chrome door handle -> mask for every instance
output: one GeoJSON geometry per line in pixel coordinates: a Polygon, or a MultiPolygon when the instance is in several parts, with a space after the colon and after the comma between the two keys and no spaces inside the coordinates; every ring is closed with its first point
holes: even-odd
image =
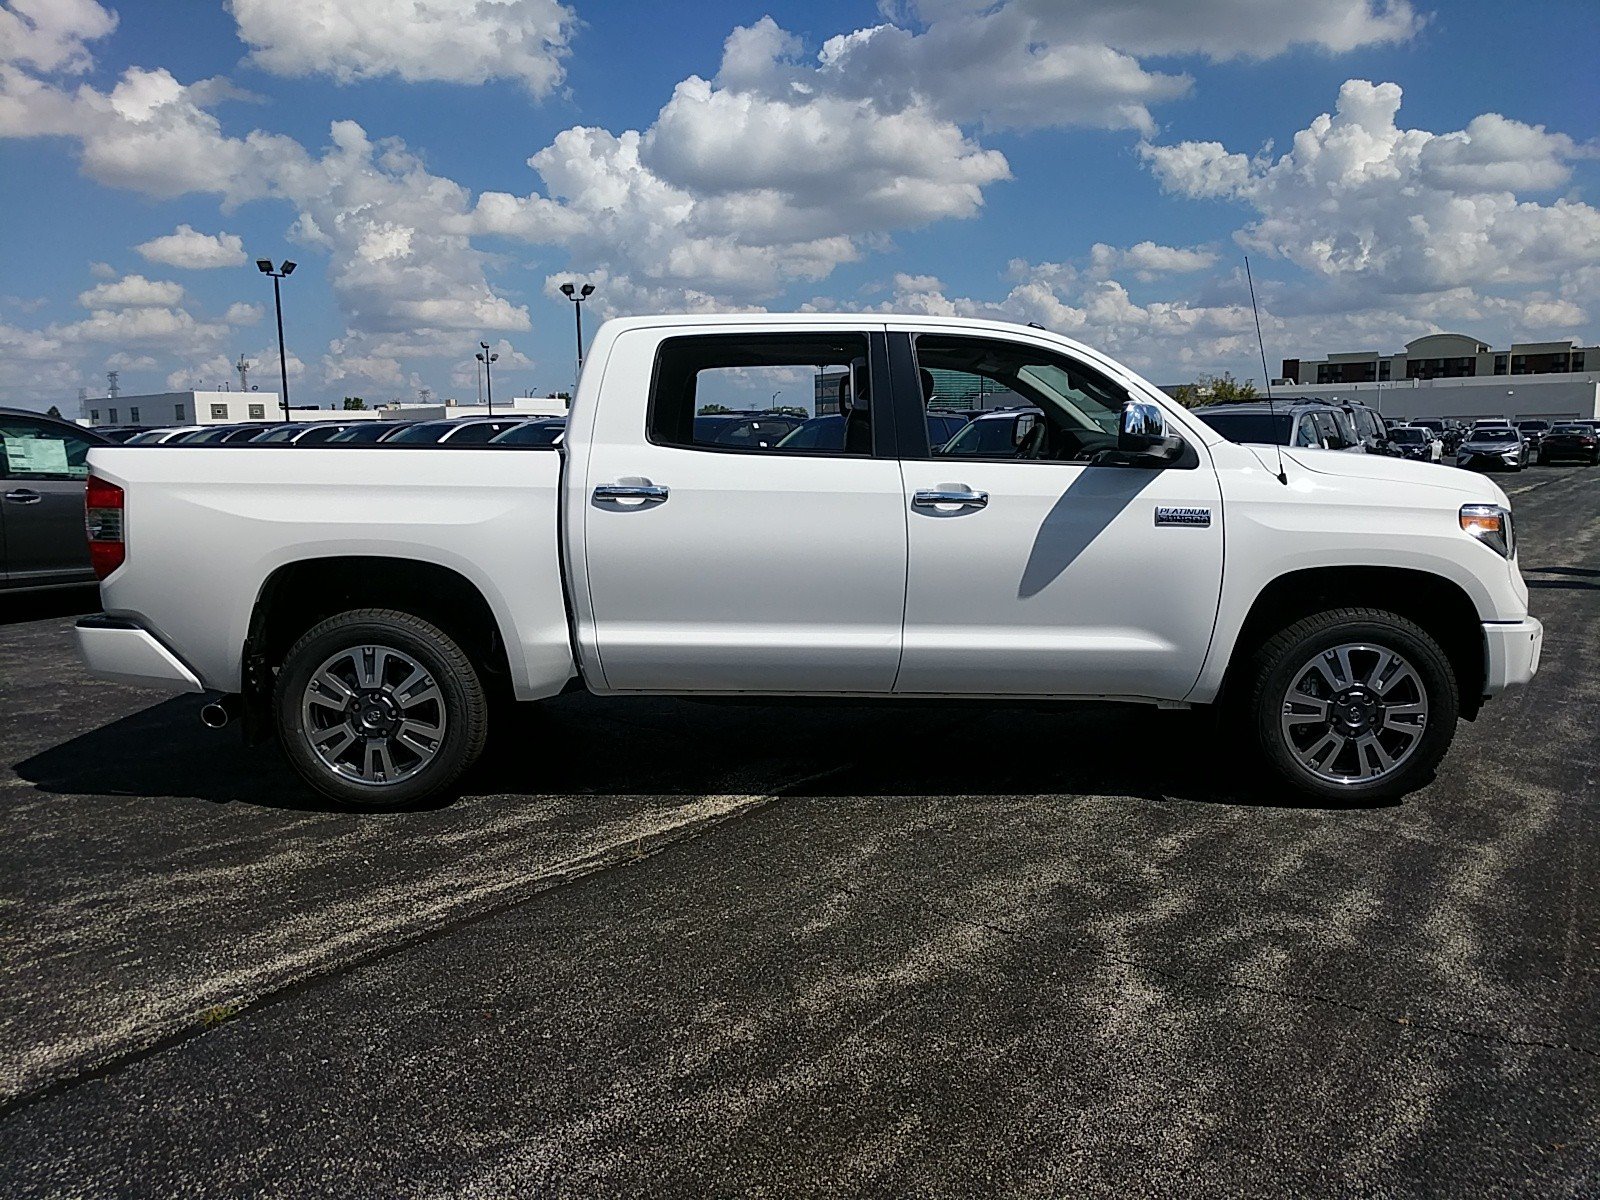
{"type": "Polygon", "coordinates": [[[18,504],[31,504],[38,503],[42,498],[40,494],[30,489],[19,489],[6,493],[5,499],[18,504]]]}
{"type": "Polygon", "coordinates": [[[968,490],[923,490],[914,493],[912,502],[915,507],[934,507],[942,505],[959,505],[967,507],[981,508],[986,507],[989,498],[987,492],[968,490]]]}
{"type": "Polygon", "coordinates": [[[594,488],[593,496],[594,500],[631,500],[664,501],[670,496],[668,487],[661,485],[601,485],[594,488]]]}

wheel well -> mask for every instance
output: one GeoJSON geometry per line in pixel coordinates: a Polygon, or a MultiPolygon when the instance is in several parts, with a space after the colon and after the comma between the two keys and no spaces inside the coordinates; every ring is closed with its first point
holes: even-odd
{"type": "Polygon", "coordinates": [[[371,607],[403,610],[437,625],[456,641],[483,675],[485,687],[509,686],[509,669],[500,630],[486,599],[468,579],[451,569],[427,562],[371,556],[309,559],[280,567],[265,581],[255,604],[245,648],[244,677],[246,699],[270,694],[272,676],[295,641],[316,623],[340,612],[371,607]]]}
{"type": "Polygon", "coordinates": [[[1423,571],[1383,567],[1329,567],[1295,572],[1273,579],[1256,598],[1237,639],[1219,699],[1228,696],[1255,649],[1278,630],[1303,617],[1332,608],[1357,606],[1383,609],[1416,623],[1439,643],[1450,662],[1458,684],[1461,714],[1471,720],[1481,706],[1485,670],[1482,625],[1470,597],[1452,581],[1423,571]]]}

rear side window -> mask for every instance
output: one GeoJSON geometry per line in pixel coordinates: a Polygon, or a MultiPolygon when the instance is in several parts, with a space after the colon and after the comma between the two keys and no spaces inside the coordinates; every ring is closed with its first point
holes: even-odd
{"type": "Polygon", "coordinates": [[[88,473],[86,458],[91,442],[54,425],[20,418],[0,417],[0,475],[12,479],[84,479],[88,473]]]}
{"type": "Polygon", "coordinates": [[[660,445],[744,453],[870,454],[873,447],[868,338],[863,334],[749,334],[672,337],[663,342],[657,354],[648,419],[649,440],[660,445]],[[786,440],[818,412],[840,414],[839,435],[804,438],[799,445],[786,440]]]}

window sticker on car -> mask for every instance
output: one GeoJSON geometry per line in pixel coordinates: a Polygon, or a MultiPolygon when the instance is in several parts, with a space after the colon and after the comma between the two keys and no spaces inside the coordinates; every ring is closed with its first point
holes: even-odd
{"type": "Polygon", "coordinates": [[[6,458],[12,474],[51,474],[64,475],[70,473],[66,443],[62,439],[5,436],[3,440],[6,458]]]}
{"type": "Polygon", "coordinates": [[[1160,526],[1178,526],[1209,527],[1211,523],[1211,512],[1210,508],[1186,507],[1170,507],[1158,506],[1155,510],[1155,525],[1160,526]]]}

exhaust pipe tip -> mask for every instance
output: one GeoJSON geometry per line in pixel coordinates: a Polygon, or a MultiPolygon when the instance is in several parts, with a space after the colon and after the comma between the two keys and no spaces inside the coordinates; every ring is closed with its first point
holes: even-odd
{"type": "Polygon", "coordinates": [[[239,709],[238,696],[226,695],[217,700],[206,703],[200,710],[200,721],[210,729],[219,730],[225,727],[238,715],[239,709]]]}

